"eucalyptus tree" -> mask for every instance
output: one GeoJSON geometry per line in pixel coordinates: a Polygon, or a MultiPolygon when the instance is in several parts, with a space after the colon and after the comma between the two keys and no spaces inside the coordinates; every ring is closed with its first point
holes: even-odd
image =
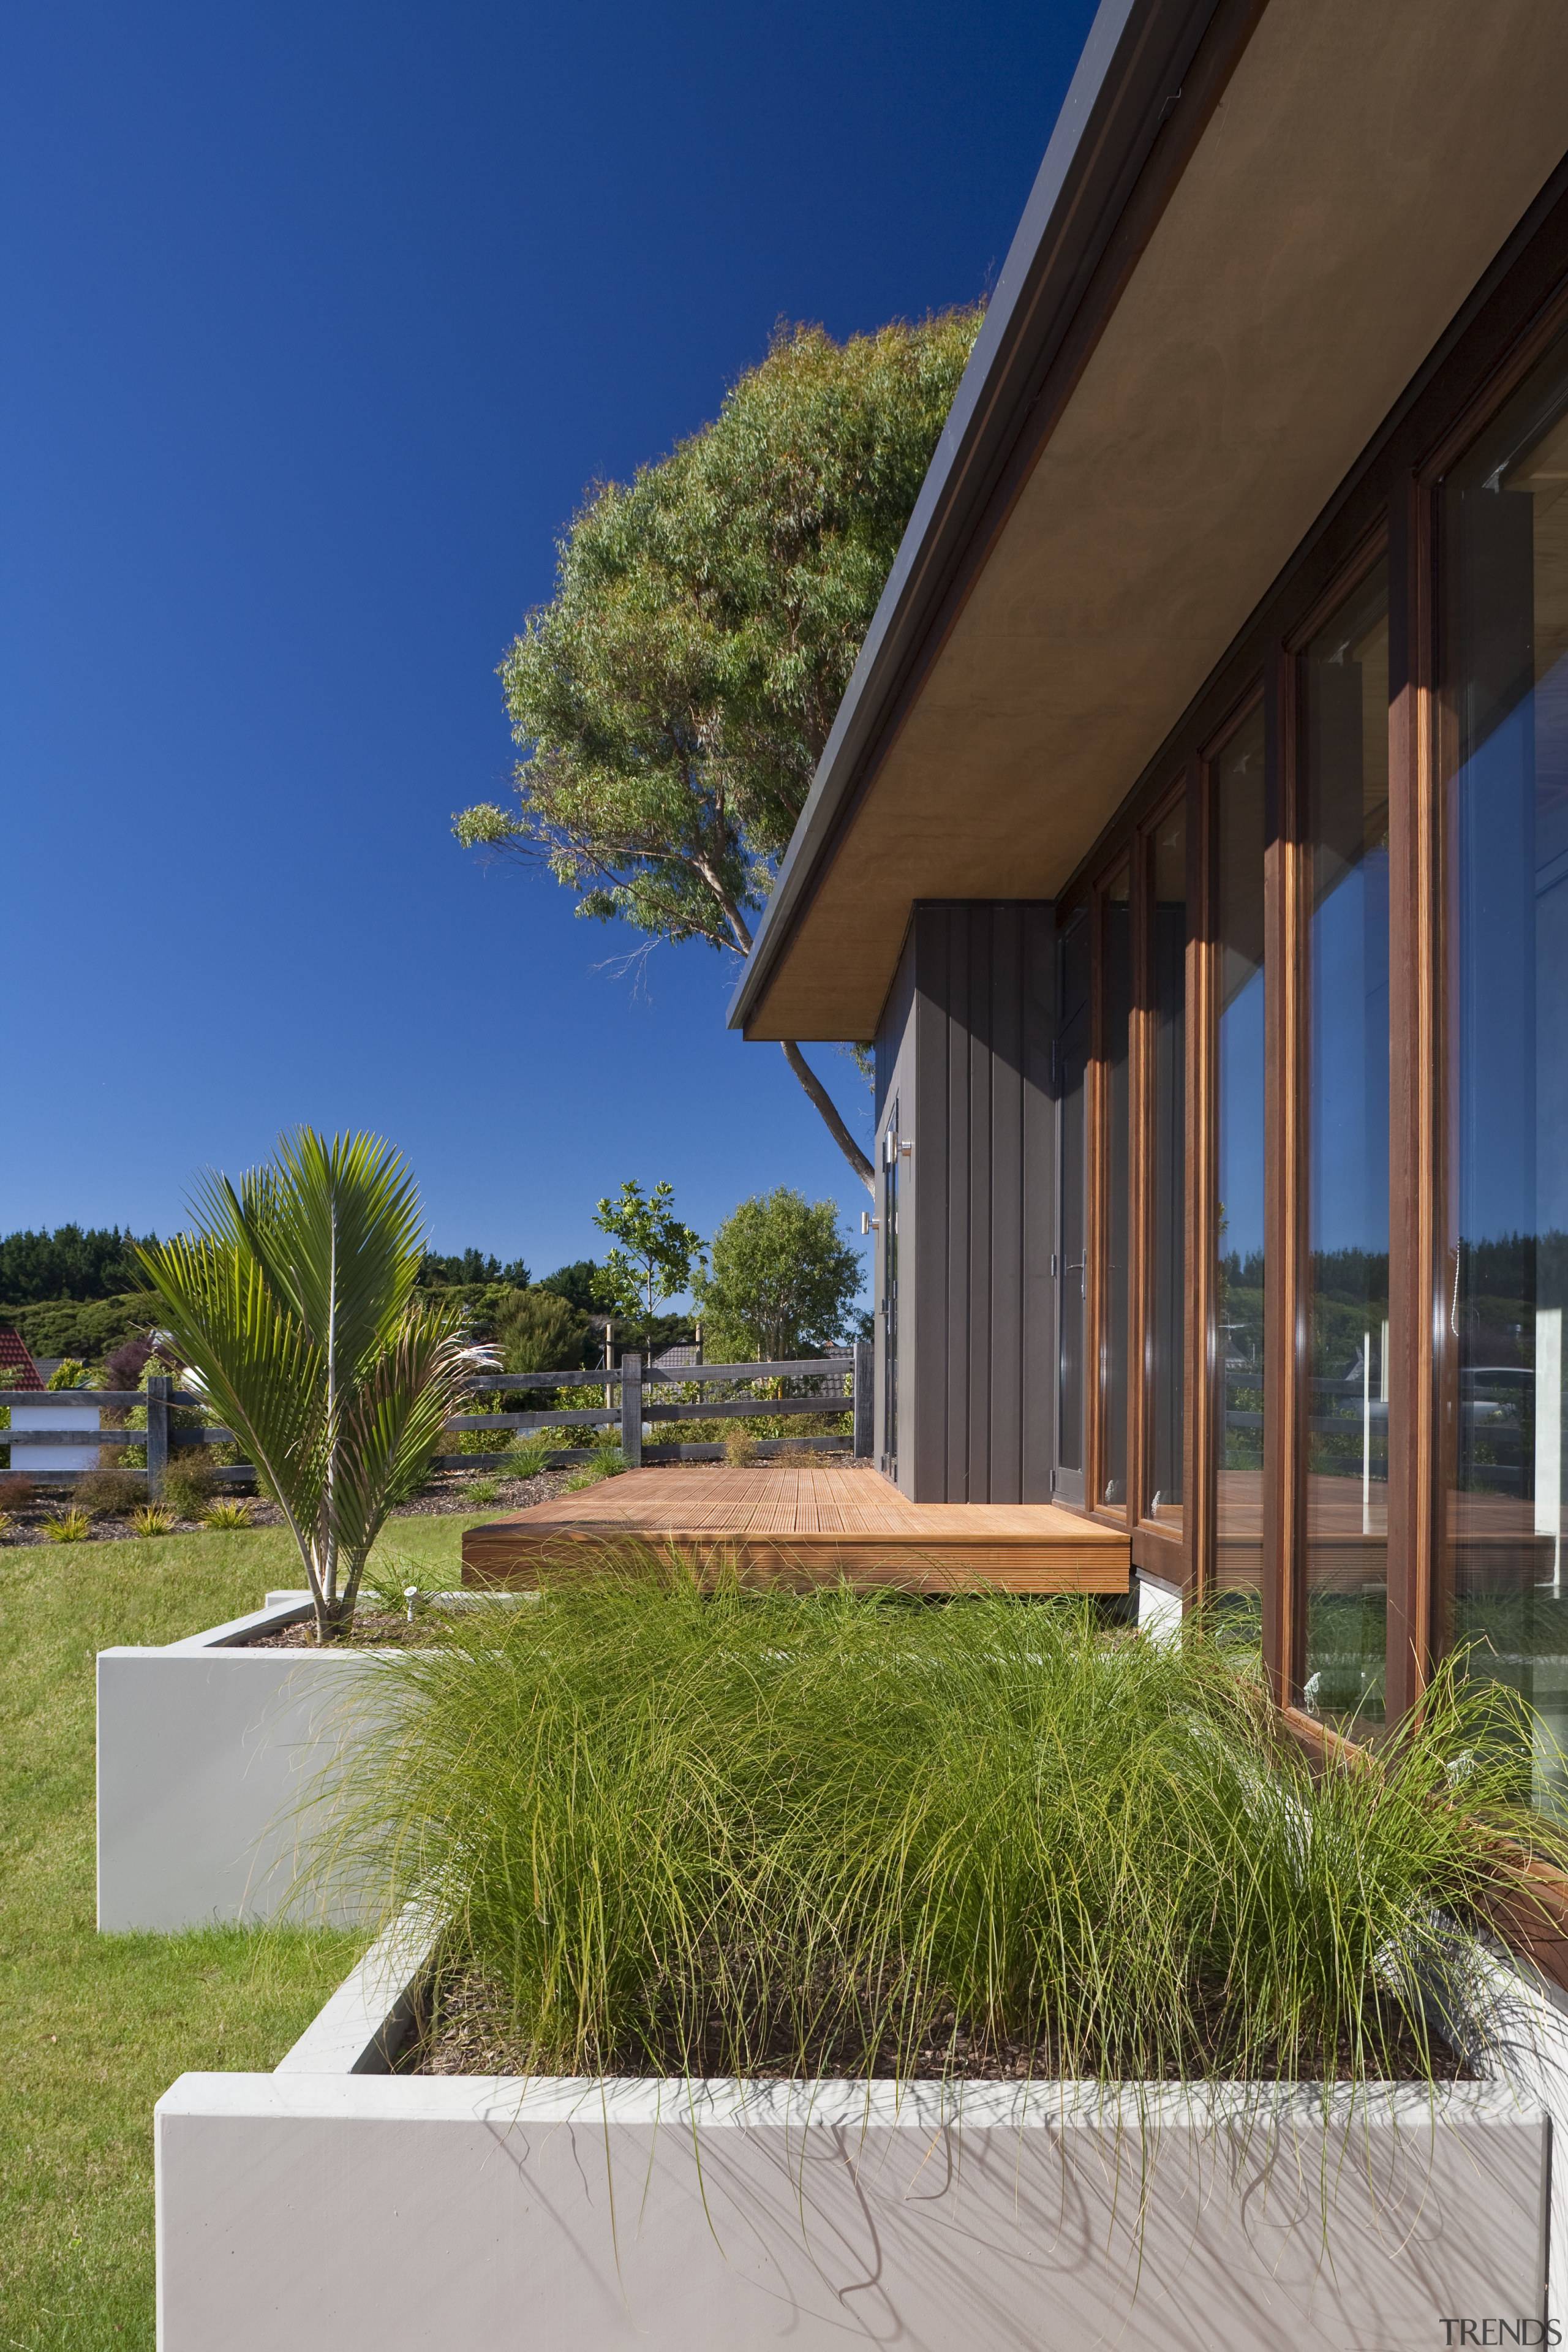
{"type": "MultiPolygon", "coordinates": [[[[500,667],[520,758],[515,808],[481,803],[453,820],[465,845],[513,849],[553,873],[589,918],[622,919],[656,940],[695,940],[743,956],[806,795],[982,320],[978,305],[836,342],[818,326],[777,329],[765,361],[736,381],[714,422],[626,484],[596,484],[560,544],[555,596],[531,614],[500,667]]],[[[870,1187],[872,1168],[795,1041],[784,1042],[784,1055],[858,1176],[870,1187]]]]}
{"type": "Polygon", "coordinates": [[[424,1243],[416,1188],[402,1159],[382,1139],[362,1135],[326,1139],[306,1128],[281,1140],[274,1160],[232,1182],[210,1173],[196,1191],[196,1230],[137,1251],[171,1341],[189,1370],[185,1377],[219,1412],[255,1466],[259,1487],[281,1510],[298,1549],[314,1601],[319,1641],[346,1633],[367,1558],[391,1510],[423,1482],[446,1420],[493,1356],[467,1343],[462,1313],[417,1286],[424,1243]]]}

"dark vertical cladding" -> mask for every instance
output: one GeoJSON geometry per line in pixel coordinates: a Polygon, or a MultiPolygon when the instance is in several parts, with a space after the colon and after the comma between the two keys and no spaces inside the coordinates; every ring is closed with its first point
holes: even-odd
{"type": "Polygon", "coordinates": [[[932,903],[917,906],[878,1043],[879,1138],[895,1098],[907,1152],[901,1219],[900,1486],[917,1501],[1016,1502],[1050,1499],[1055,1304],[1050,1265],[1055,1220],[1055,1126],[1049,1083],[1055,996],[1053,908],[1036,902],[932,903]]]}

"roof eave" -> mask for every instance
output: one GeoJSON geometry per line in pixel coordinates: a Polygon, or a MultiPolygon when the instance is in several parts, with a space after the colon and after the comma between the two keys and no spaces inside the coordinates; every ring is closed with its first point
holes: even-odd
{"type": "Polygon", "coordinates": [[[843,821],[874,761],[889,711],[896,699],[1156,138],[1180,95],[1183,79],[1220,0],[1102,0],[950,414],[729,1009],[728,1025],[745,1030],[766,992],[773,967],[831,855],[843,821]]]}

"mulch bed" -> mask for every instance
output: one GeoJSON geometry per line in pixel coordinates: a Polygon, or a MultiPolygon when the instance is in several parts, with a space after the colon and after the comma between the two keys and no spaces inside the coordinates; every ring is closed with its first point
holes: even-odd
{"type": "MultiPolygon", "coordinates": [[[[565,1489],[569,1470],[545,1470],[528,1479],[499,1477],[495,1474],[452,1472],[436,1474],[423,1492],[393,1512],[393,1520],[446,1515],[475,1516],[479,1511],[521,1509],[551,1498],[565,1489]],[[493,1478],[496,1491],[480,1498],[473,1491],[478,1485],[488,1486],[493,1478]]],[[[70,1494],[37,1495],[31,1503],[13,1511],[11,1528],[0,1531],[0,1544],[25,1546],[50,1542],[43,1525],[71,1507],[70,1494]]],[[[83,1542],[121,1541],[134,1533],[128,1516],[95,1518],[83,1542]]],[[[283,1525],[282,1513],[260,1496],[248,1496],[251,1528],[260,1528],[283,1525]]],[[[176,1519],[169,1534],[208,1532],[198,1519],[176,1519]]],[[[0,1472],[0,1508],[10,1508],[4,1496],[5,1473],[0,1472]]],[[[212,1500],[222,1500],[232,1489],[216,1488],[212,1500]]]]}
{"type": "MultiPolygon", "coordinates": [[[[428,2075],[523,2077],[539,2072],[512,2029],[509,2005],[502,1991],[477,1968],[449,1973],[437,1987],[422,2035],[398,2065],[397,2072],[428,2075]]],[[[1059,2057],[1049,2042],[980,2042],[949,2018],[939,2021],[941,2032],[900,2064],[891,2048],[876,2053],[875,2076],[996,2082],[1054,2081],[1061,2073],[1059,2057]]],[[[747,2079],[859,2078],[867,2073],[865,2042],[849,2032],[808,2053],[805,2069],[782,2042],[749,2070],[747,2079]]],[[[680,2053],[674,2042],[651,2057],[637,2048],[617,2053],[611,2074],[627,2078],[662,2077],[685,2072],[680,2053]]],[[[1432,2072],[1438,2080],[1474,2080],[1473,2070],[1441,2044],[1432,2072]]],[[[1424,2079],[1414,2039],[1402,2032],[1394,2044],[1401,2077],[1424,2079]]],[[[712,2063],[700,2063],[694,2071],[700,2077],[728,2074],[716,2046],[712,2063]]],[[[1349,2073],[1347,2051],[1338,2069],[1342,2079],[1349,2073]]]]}

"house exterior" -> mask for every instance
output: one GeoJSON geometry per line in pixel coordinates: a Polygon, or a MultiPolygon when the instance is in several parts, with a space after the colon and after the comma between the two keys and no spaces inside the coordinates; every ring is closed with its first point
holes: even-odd
{"type": "Polygon", "coordinates": [[[1324,1720],[1367,1726],[1410,1705],[1447,1650],[1468,1641],[1568,1736],[1568,1599],[1563,1592],[1563,1332],[1568,1255],[1568,9],[1537,0],[1104,0],[731,1012],[749,1038],[876,1038],[878,1456],[914,1501],[1058,1504],[1128,1531],[1137,1575],[1191,1603],[1256,1594],[1277,1695],[1324,1720]]]}

